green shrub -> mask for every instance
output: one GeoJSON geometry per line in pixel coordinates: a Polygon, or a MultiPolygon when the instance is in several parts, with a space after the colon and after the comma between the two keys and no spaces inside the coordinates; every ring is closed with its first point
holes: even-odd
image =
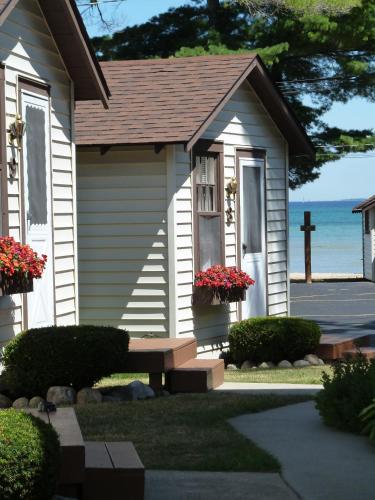
{"type": "Polygon", "coordinates": [[[372,402],[368,407],[361,411],[360,415],[359,415],[361,420],[364,424],[362,431],[363,434],[368,435],[371,441],[375,443],[375,398],[372,402]]]}
{"type": "Polygon", "coordinates": [[[55,492],[57,483],[60,464],[60,447],[57,435],[53,428],[39,419],[23,412],[11,410],[0,410],[0,500],[50,500],[55,492]]]}
{"type": "Polygon", "coordinates": [[[360,416],[361,411],[369,405],[375,396],[375,361],[368,361],[362,356],[358,355],[352,359],[335,363],[333,367],[333,373],[331,377],[325,372],[322,378],[324,389],[316,396],[316,406],[325,423],[338,429],[357,433],[361,432],[363,425],[360,416]]]}
{"type": "Polygon", "coordinates": [[[271,361],[276,363],[284,359],[288,360],[292,362],[303,357],[307,354],[314,352],[318,346],[321,334],[320,327],[314,322],[300,318],[286,317],[269,317],[265,318],[261,317],[241,321],[232,326],[229,335],[229,342],[231,357],[236,363],[240,363],[246,360],[252,361],[256,363],[266,361],[271,361]]]}
{"type": "Polygon", "coordinates": [[[83,326],[49,327],[29,330],[18,335],[4,348],[3,362],[5,369],[2,379],[8,387],[8,391],[15,397],[20,396],[26,396],[31,397],[37,395],[45,396],[49,387],[56,385],[71,386],[77,390],[93,385],[103,377],[124,370],[128,348],[129,337],[126,331],[110,327],[83,326]]]}

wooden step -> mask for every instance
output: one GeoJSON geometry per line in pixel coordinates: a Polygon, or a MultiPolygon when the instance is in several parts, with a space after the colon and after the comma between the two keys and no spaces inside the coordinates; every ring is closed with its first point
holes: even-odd
{"type": "Polygon", "coordinates": [[[144,488],[145,472],[144,467],[134,447],[133,443],[129,442],[85,442],[85,456],[86,460],[85,469],[85,479],[83,489],[83,500],[144,500],[144,488]]]}
{"type": "Polygon", "coordinates": [[[131,339],[129,345],[129,350],[126,365],[127,372],[144,373],[163,373],[180,366],[186,362],[196,357],[197,353],[197,340],[193,337],[182,339],[131,339]]]}
{"type": "Polygon", "coordinates": [[[344,358],[350,358],[354,357],[359,354],[359,352],[367,359],[375,359],[375,347],[361,347],[358,349],[351,349],[344,352],[343,355],[344,358]]]}
{"type": "Polygon", "coordinates": [[[186,362],[177,368],[170,371],[166,374],[166,384],[169,391],[173,393],[179,392],[196,393],[204,393],[213,389],[224,383],[224,361],[220,359],[215,360],[199,359],[193,359],[186,362]]]}
{"type": "Polygon", "coordinates": [[[341,359],[346,351],[356,350],[357,346],[369,346],[371,339],[371,337],[367,335],[363,336],[359,335],[355,335],[351,336],[339,334],[323,334],[320,341],[316,354],[324,360],[330,360],[341,359]]]}

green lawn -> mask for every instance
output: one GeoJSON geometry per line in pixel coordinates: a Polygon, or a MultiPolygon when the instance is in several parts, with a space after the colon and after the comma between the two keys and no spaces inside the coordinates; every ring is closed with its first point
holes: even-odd
{"type": "MultiPolygon", "coordinates": [[[[225,371],[225,382],[276,383],[309,384],[320,384],[323,372],[331,373],[331,367],[327,365],[325,366],[285,369],[276,368],[270,369],[258,369],[229,371],[225,371]]],[[[144,383],[148,383],[148,376],[145,374],[126,374],[117,374],[107,378],[102,379],[97,386],[102,387],[120,385],[124,385],[136,379],[143,381],[144,383]]]]}
{"type": "Polygon", "coordinates": [[[158,398],[151,400],[122,403],[106,403],[75,408],[85,440],[129,440],[133,442],[144,464],[147,469],[215,471],[235,471],[274,472],[280,470],[280,465],[276,459],[236,432],[227,422],[228,418],[243,414],[261,411],[276,407],[307,400],[309,398],[278,396],[247,396],[232,394],[211,393],[201,394],[178,395],[158,398]]]}

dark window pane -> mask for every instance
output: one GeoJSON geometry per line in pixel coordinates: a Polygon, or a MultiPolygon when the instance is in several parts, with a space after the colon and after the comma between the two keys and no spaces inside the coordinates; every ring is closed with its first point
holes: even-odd
{"type": "Polygon", "coordinates": [[[261,169],[257,167],[246,167],[244,164],[243,171],[243,213],[242,215],[244,223],[243,230],[243,243],[247,246],[246,253],[258,253],[262,252],[262,218],[261,195],[261,169]]]}
{"type": "Polygon", "coordinates": [[[203,216],[199,216],[199,236],[200,266],[200,270],[205,270],[213,265],[222,263],[221,250],[221,243],[220,239],[221,231],[220,225],[222,219],[218,216],[209,217],[203,216]]]}
{"type": "Polygon", "coordinates": [[[210,156],[197,156],[196,159],[195,171],[197,190],[197,206],[198,212],[217,212],[217,190],[216,181],[217,175],[216,171],[217,167],[217,158],[210,156]]]}
{"type": "Polygon", "coordinates": [[[31,225],[47,224],[47,197],[46,174],[46,148],[45,125],[45,111],[34,107],[27,106],[26,111],[26,119],[27,159],[28,193],[29,211],[28,217],[31,225]]]}

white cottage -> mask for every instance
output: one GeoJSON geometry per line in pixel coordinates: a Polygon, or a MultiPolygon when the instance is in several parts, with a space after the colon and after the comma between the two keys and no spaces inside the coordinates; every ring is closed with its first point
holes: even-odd
{"type": "Polygon", "coordinates": [[[363,255],[363,274],[364,278],[375,282],[375,195],[374,195],[359,204],[352,209],[353,213],[362,213],[362,233],[363,255]]]}
{"type": "Polygon", "coordinates": [[[33,249],[48,256],[48,264],[42,279],[35,282],[33,292],[0,297],[0,346],[24,328],[57,324],[74,324],[78,322],[76,236],[75,153],[73,117],[75,101],[90,99],[101,100],[106,106],[108,90],[100,68],[90,48],[88,37],[75,4],[74,0],[0,0],[0,88],[1,166],[1,234],[13,236],[17,241],[30,244],[33,249]],[[25,134],[19,149],[17,142],[9,143],[9,128],[17,119],[25,128],[25,134]]]}
{"type": "Polygon", "coordinates": [[[100,103],[78,103],[76,114],[78,187],[78,218],[80,317],[81,323],[104,324],[128,329],[132,336],[182,337],[195,335],[202,353],[221,346],[232,323],[242,318],[260,315],[287,315],[289,307],[288,264],[288,155],[313,155],[313,148],[304,131],[273,84],[261,60],[254,55],[238,55],[156,60],[109,62],[100,64],[111,91],[108,110],[103,110],[100,103]],[[192,306],[194,273],[216,263],[240,267],[257,281],[244,302],[218,306],[192,306]],[[234,176],[239,186],[237,196],[228,195],[226,187],[234,176]]]}

